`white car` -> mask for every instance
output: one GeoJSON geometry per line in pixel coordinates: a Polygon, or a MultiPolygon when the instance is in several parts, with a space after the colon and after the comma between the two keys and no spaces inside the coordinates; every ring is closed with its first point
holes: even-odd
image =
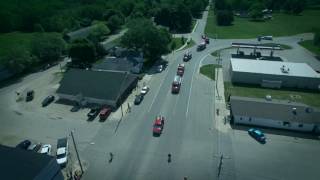
{"type": "Polygon", "coordinates": [[[159,65],[157,69],[159,73],[163,71],[163,65],[159,65]]]}
{"type": "Polygon", "coordinates": [[[57,158],[57,163],[61,166],[66,166],[67,162],[68,150],[68,143],[67,138],[60,138],[62,139],[58,139],[57,147],[57,151],[56,156],[57,154],[56,160],[57,158]]]}
{"type": "Polygon", "coordinates": [[[44,154],[51,155],[51,145],[50,144],[47,144],[43,145],[40,151],[41,154],[44,154]]]}
{"type": "Polygon", "coordinates": [[[149,87],[148,86],[144,86],[141,91],[140,93],[143,95],[147,94],[148,90],[149,92],[149,87]]]}

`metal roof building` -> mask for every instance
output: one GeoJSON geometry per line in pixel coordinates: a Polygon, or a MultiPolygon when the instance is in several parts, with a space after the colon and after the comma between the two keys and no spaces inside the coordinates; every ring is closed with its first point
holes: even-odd
{"type": "Polygon", "coordinates": [[[277,61],[255,60],[237,59],[231,58],[231,62],[230,66],[231,72],[231,79],[233,83],[255,84],[260,85],[264,87],[279,88],[283,87],[294,88],[298,88],[318,90],[320,89],[320,75],[308,65],[305,63],[301,63],[281,62],[277,61]]]}
{"type": "Polygon", "coordinates": [[[245,124],[262,126],[293,130],[304,131],[309,131],[320,132],[320,110],[301,103],[287,101],[283,100],[270,100],[259,98],[250,98],[246,97],[230,96],[231,113],[233,117],[234,123],[239,124],[245,124]]]}

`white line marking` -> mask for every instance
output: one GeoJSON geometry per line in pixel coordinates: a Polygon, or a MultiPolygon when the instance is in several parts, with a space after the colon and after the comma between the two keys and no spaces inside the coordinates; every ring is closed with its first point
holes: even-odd
{"type": "Polygon", "coordinates": [[[198,20],[197,20],[195,25],[192,31],[192,33],[194,33],[196,28],[198,24],[198,20]]]}
{"type": "Polygon", "coordinates": [[[192,75],[192,79],[191,82],[189,95],[188,100],[187,106],[186,117],[188,116],[190,101],[190,100],[192,89],[193,82],[195,70],[196,70],[200,63],[201,62],[210,54],[206,54],[208,55],[203,56],[199,62],[199,63],[195,65],[194,70],[192,75]]]}

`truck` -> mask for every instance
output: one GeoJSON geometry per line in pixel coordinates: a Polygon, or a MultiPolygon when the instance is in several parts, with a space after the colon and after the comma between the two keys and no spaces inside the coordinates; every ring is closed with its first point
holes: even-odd
{"type": "Polygon", "coordinates": [[[176,75],[174,78],[173,82],[172,83],[172,88],[171,91],[172,89],[172,94],[176,94],[179,93],[181,85],[181,76],[176,75]]]}
{"type": "Polygon", "coordinates": [[[179,64],[177,70],[177,75],[182,76],[183,76],[185,68],[184,64],[179,64]]]}
{"type": "Polygon", "coordinates": [[[206,47],[206,42],[201,42],[197,47],[197,51],[201,51],[205,49],[206,47]]]}

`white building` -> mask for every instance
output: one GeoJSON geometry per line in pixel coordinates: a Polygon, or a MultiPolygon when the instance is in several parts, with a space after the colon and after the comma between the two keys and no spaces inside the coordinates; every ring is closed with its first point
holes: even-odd
{"type": "Polygon", "coordinates": [[[265,99],[231,96],[230,99],[231,111],[232,119],[235,124],[241,124],[262,126],[269,127],[292,130],[308,132],[320,133],[320,112],[318,109],[305,105],[306,104],[292,102],[281,100],[277,100],[265,99]]]}
{"type": "Polygon", "coordinates": [[[305,63],[297,63],[285,62],[273,61],[259,60],[237,59],[231,58],[231,62],[230,66],[231,72],[231,80],[233,83],[254,84],[259,85],[263,87],[276,88],[286,87],[287,88],[298,88],[305,89],[320,90],[320,75],[308,65],[305,63]]]}

